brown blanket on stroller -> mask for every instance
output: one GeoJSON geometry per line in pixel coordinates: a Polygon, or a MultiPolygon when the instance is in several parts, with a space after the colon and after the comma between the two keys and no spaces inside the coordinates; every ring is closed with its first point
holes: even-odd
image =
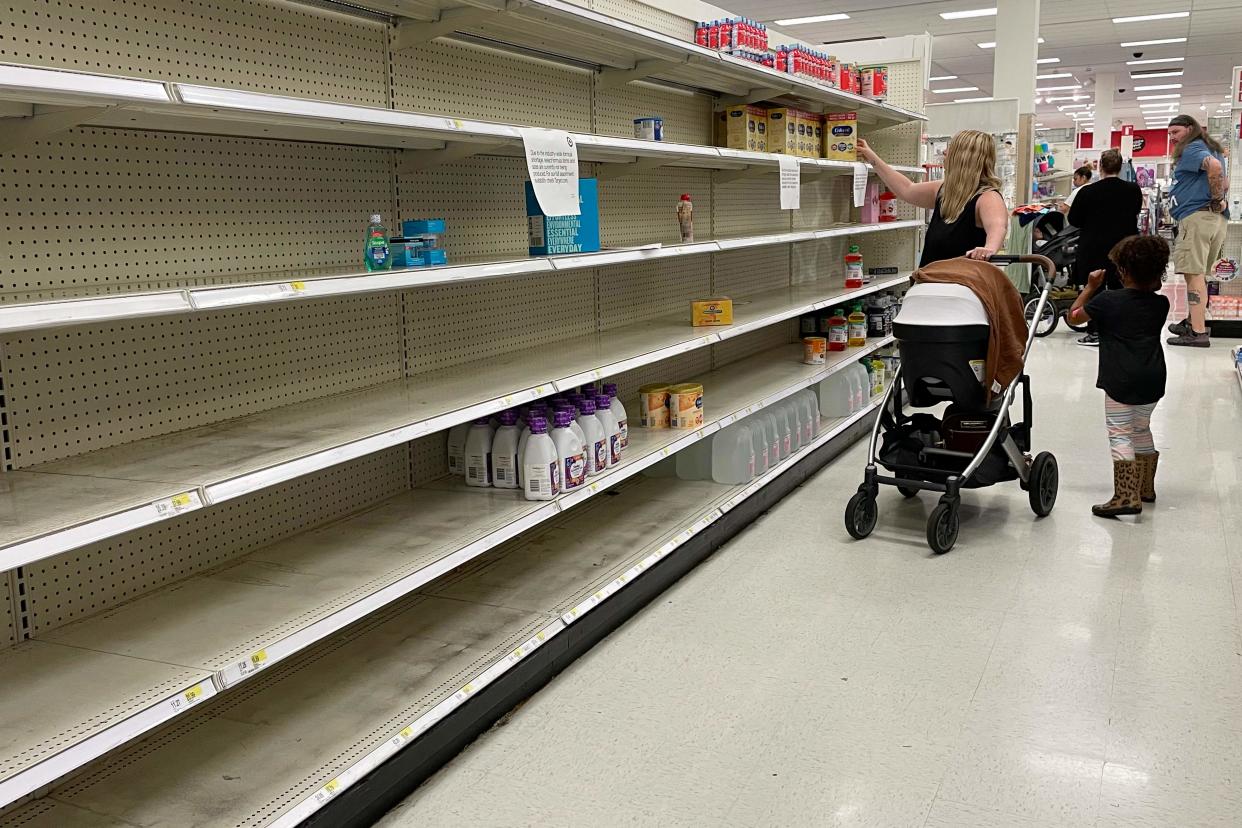
{"type": "Polygon", "coordinates": [[[984,376],[984,382],[989,402],[1006,387],[1022,370],[1024,349],[1028,330],[1025,318],[1022,297],[1002,270],[987,262],[964,257],[932,263],[916,271],[913,276],[914,283],[950,283],[966,286],[982,301],[990,322],[989,344],[984,376]]]}

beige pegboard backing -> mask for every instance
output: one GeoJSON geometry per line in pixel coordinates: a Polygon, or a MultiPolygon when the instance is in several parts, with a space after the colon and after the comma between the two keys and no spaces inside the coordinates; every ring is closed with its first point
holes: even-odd
{"type": "Polygon", "coordinates": [[[668,89],[640,83],[636,83],[613,89],[597,86],[595,94],[596,108],[596,133],[621,137],[633,137],[633,118],[658,116],[663,119],[663,140],[673,142],[706,145],[714,144],[712,112],[713,99],[705,95],[668,89]]]}
{"type": "Polygon", "coordinates": [[[591,7],[596,11],[658,32],[688,41],[694,41],[694,22],[638,0],[592,0],[591,7]]]}
{"type": "Polygon", "coordinates": [[[288,96],[320,98],[374,106],[387,105],[386,26],[379,23],[272,0],[117,0],[7,0],[0,15],[0,61],[247,89],[288,96]]]}
{"type": "Polygon", "coordinates": [[[20,600],[20,593],[24,588],[18,586],[19,575],[15,570],[0,574],[0,645],[12,645],[20,638],[14,613],[20,611],[14,604],[14,600],[20,600]]]}
{"type": "Polygon", "coordinates": [[[680,194],[690,194],[694,208],[694,222],[696,237],[710,237],[713,203],[710,172],[686,168],[666,167],[654,172],[633,174],[599,181],[601,243],[609,248],[658,242],[672,244],[680,242],[679,224],[675,215],[680,194]]]}
{"type": "MultiPolygon", "coordinates": [[[[919,165],[919,144],[924,124],[916,121],[875,131],[862,130],[863,136],[882,157],[891,164],[919,165]]],[[[921,61],[907,61],[888,64],[890,94],[886,102],[918,112],[924,111],[923,69],[921,61]]]]}
{"type": "Polygon", "coordinates": [[[524,190],[526,168],[524,159],[479,156],[465,161],[398,176],[399,219],[445,218],[446,228],[443,243],[450,262],[500,257],[522,258],[528,254],[529,247],[524,190]]]}
{"type": "Polygon", "coordinates": [[[798,319],[791,319],[762,329],[727,340],[712,347],[713,369],[720,369],[732,363],[750,356],[756,353],[796,341],[799,328],[798,319]]]}
{"type": "Polygon", "coordinates": [[[165,434],[372,385],[403,376],[401,309],[398,294],[379,294],[178,317],[162,317],[140,322],[105,324],[19,334],[1,340],[14,468],[21,468],[161,434],[165,434]]]}
{"type": "Polygon", "coordinates": [[[845,175],[804,175],[802,179],[799,210],[790,212],[794,230],[812,230],[826,228],[837,224],[855,221],[856,212],[852,207],[852,177],[845,175]]]}
{"type": "MultiPolygon", "coordinates": [[[[710,348],[702,348],[629,371],[616,376],[606,378],[606,382],[615,382],[618,386],[618,395],[628,407],[636,398],[640,387],[647,384],[662,383],[678,383],[706,375],[712,368],[710,348]]],[[[639,418],[637,410],[626,410],[631,422],[631,427],[638,427],[639,418]]]]}
{"type": "Polygon", "coordinates": [[[852,243],[857,243],[864,258],[864,267],[887,266],[895,266],[902,270],[912,270],[917,263],[917,258],[922,248],[922,230],[900,230],[884,233],[864,234],[854,238],[852,243]]]}
{"type": "Polygon", "coordinates": [[[465,118],[588,132],[592,130],[591,105],[592,76],[589,72],[567,68],[453,42],[436,41],[395,53],[393,61],[393,98],[395,108],[465,118]]]}
{"type": "Polygon", "coordinates": [[[41,561],[25,568],[30,627],[26,634],[33,636],[111,608],[168,583],[181,580],[273,542],[351,514],[410,487],[409,453],[403,445],[222,504],[41,561]]]}
{"type": "Polygon", "coordinates": [[[793,245],[791,268],[791,285],[823,285],[827,291],[843,287],[845,279],[845,266],[844,259],[851,241],[848,237],[835,237],[809,242],[805,242],[793,245]]]}
{"type": "Polygon", "coordinates": [[[629,324],[680,313],[689,325],[691,299],[714,296],[711,286],[711,268],[710,255],[684,257],[618,268],[606,268],[599,270],[599,321],[601,330],[607,330],[629,324]]]}
{"type": "MultiPolygon", "coordinates": [[[[426,288],[403,292],[408,374],[415,375],[480,359],[509,356],[520,351],[537,355],[540,348],[554,347],[558,341],[595,332],[596,328],[594,271],[585,270],[459,285],[426,288]]],[[[480,389],[480,394],[486,396],[487,389],[480,389]]]]}
{"type": "Polygon", "coordinates": [[[713,255],[714,265],[712,295],[733,297],[737,299],[765,291],[788,286],[790,282],[790,245],[777,245],[718,253],[713,255]]]}
{"type": "Polygon", "coordinates": [[[447,431],[441,431],[409,442],[411,487],[418,487],[448,474],[447,449],[447,431]]]}
{"type": "Polygon", "coordinates": [[[359,265],[367,216],[376,210],[391,217],[395,202],[392,152],[380,149],[150,132],[80,129],[31,144],[27,149],[0,155],[0,192],[4,193],[0,234],[0,302],[27,302],[97,294],[236,281],[245,274],[359,265]]]}
{"type": "MultiPolygon", "coordinates": [[[[788,232],[791,228],[791,214],[795,212],[780,210],[778,179],[776,174],[763,174],[754,178],[738,180],[723,184],[717,183],[713,185],[712,216],[714,232],[717,237],[723,237],[788,232]]],[[[696,216],[699,209],[696,202],[696,216]]]]}

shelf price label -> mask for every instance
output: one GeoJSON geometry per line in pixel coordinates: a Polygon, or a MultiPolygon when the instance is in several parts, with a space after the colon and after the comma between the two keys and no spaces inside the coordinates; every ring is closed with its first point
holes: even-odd
{"type": "Polygon", "coordinates": [[[181,513],[201,508],[203,504],[198,491],[189,491],[158,501],[154,504],[156,512],[162,518],[172,517],[181,513]]]}
{"type": "Polygon", "coordinates": [[[187,709],[202,700],[203,700],[205,692],[202,681],[168,700],[168,705],[173,711],[178,713],[187,709]]]}
{"type": "Polygon", "coordinates": [[[306,289],[306,285],[304,281],[293,281],[286,283],[279,284],[279,289],[282,295],[289,296],[302,294],[306,289]]]}

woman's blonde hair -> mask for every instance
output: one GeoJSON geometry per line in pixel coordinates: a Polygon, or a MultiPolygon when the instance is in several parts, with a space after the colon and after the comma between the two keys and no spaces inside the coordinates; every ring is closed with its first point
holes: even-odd
{"type": "Polygon", "coordinates": [[[947,147],[944,158],[945,179],[939,194],[941,218],[947,223],[953,223],[959,218],[971,198],[990,189],[1000,189],[1001,183],[996,174],[996,154],[995,139],[989,134],[975,130],[963,130],[954,136],[947,147]]]}

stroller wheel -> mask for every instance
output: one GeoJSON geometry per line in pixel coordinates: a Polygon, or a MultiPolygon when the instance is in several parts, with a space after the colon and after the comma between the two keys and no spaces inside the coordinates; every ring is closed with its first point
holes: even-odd
{"type": "Polygon", "coordinates": [[[1036,336],[1041,337],[1047,336],[1055,330],[1060,320],[1060,311],[1056,302],[1050,298],[1045,305],[1041,316],[1037,323],[1034,319],[1040,296],[1036,295],[1028,299],[1024,308],[1024,313],[1028,326],[1035,325],[1036,336]]]}
{"type": "Polygon", "coordinates": [[[954,546],[958,536],[959,526],[958,503],[942,501],[935,508],[928,518],[926,535],[928,544],[932,551],[939,555],[949,552],[954,546]]]}
{"type": "Polygon", "coordinates": [[[1057,498],[1059,483],[1059,474],[1058,465],[1054,455],[1048,452],[1041,452],[1033,461],[1028,489],[1029,501],[1033,512],[1040,517],[1048,516],[1053,509],[1057,498]]]}
{"type": "Polygon", "coordinates": [[[852,496],[847,505],[845,513],[845,527],[852,538],[860,540],[866,538],[873,532],[878,520],[878,506],[875,498],[869,491],[858,491],[852,496]]]}
{"type": "Polygon", "coordinates": [[[919,489],[902,486],[897,486],[898,491],[904,498],[909,499],[915,497],[919,494],[919,489]]]}

